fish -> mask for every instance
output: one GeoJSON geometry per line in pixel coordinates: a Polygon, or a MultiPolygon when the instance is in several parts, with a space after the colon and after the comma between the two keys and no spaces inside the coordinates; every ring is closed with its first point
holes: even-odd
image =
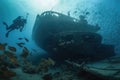
{"type": "Polygon", "coordinates": [[[28,42],[30,41],[26,38],[24,38],[26,42],[28,42]]]}
{"type": "Polygon", "coordinates": [[[75,15],[77,12],[78,11],[74,11],[75,15]]]}
{"type": "Polygon", "coordinates": [[[26,48],[28,47],[24,47],[23,49],[25,52],[29,52],[30,51],[26,48]]]}
{"type": "Polygon", "coordinates": [[[25,37],[23,38],[18,38],[19,40],[23,40],[23,39],[27,42],[29,42],[29,40],[25,37]]]}
{"type": "Polygon", "coordinates": [[[1,44],[0,42],[0,50],[3,50],[4,51],[7,45],[7,43],[1,44]]]}
{"type": "Polygon", "coordinates": [[[16,43],[19,47],[23,47],[24,44],[25,46],[25,43],[21,42],[20,43],[16,43]]]}
{"type": "Polygon", "coordinates": [[[25,47],[24,47],[20,56],[24,59],[26,59],[30,53],[28,49],[25,47]]]}
{"type": "Polygon", "coordinates": [[[16,48],[12,46],[8,46],[8,49],[13,52],[16,52],[16,48]]]}
{"type": "Polygon", "coordinates": [[[19,38],[17,39],[22,40],[24,38],[19,38]]]}
{"type": "Polygon", "coordinates": [[[87,12],[84,14],[88,15],[91,13],[87,12]]]}

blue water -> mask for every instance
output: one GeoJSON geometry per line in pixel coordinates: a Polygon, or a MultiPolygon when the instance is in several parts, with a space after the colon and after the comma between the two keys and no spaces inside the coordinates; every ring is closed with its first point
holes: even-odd
{"type": "MultiPolygon", "coordinates": [[[[23,49],[24,48],[22,48],[16,44],[20,42],[25,43],[24,47],[27,47],[30,53],[28,56],[27,60],[31,62],[32,60],[33,64],[40,63],[39,60],[40,62],[41,57],[47,57],[46,56],[47,51],[46,51],[36,44],[33,38],[32,33],[37,15],[42,13],[45,11],[53,11],[68,15],[69,12],[69,16],[79,19],[79,15],[85,15],[87,11],[88,12],[89,12],[86,16],[86,18],[85,18],[88,22],[89,24],[94,25],[98,24],[100,26],[100,30],[97,33],[101,35],[102,37],[102,44],[113,45],[115,49],[115,53],[116,55],[120,55],[120,4],[120,0],[0,0],[0,43],[6,43],[10,46],[12,46],[16,48],[17,50],[16,54],[18,57],[23,49]],[[17,29],[10,32],[9,36],[7,37],[4,35],[8,32],[7,31],[4,24],[3,26],[3,22],[5,22],[9,25],[10,25],[14,22],[12,21],[19,16],[23,16],[25,19],[27,13],[28,15],[27,22],[24,27],[22,32],[21,32],[18,30],[17,29]],[[25,41],[25,39],[19,40],[19,38],[26,38],[30,41],[25,41]]],[[[21,71],[22,73],[26,78],[27,79],[26,75],[23,74],[24,70],[23,72],[21,71]]],[[[0,67],[0,71],[2,71],[1,66],[0,67]]],[[[21,80],[23,80],[23,76],[21,75],[22,76],[21,80]]],[[[2,52],[0,50],[0,56],[2,52]]],[[[1,63],[0,63],[0,65],[5,65],[1,63]]],[[[57,69],[54,69],[54,71],[57,71],[57,69]]],[[[0,80],[1,80],[1,73],[0,75],[0,80]]],[[[54,50],[57,50],[55,47],[54,50]]],[[[19,69],[18,72],[17,74],[19,74],[19,69]]],[[[31,78],[31,80],[35,80],[33,79],[31,78]]],[[[68,67],[68,66],[66,66],[67,69],[68,67]]],[[[64,66],[63,64],[63,67],[66,67],[64,66]]],[[[39,75],[38,78],[40,78],[39,75]]],[[[69,73],[72,74],[74,73],[69,73]]],[[[5,79],[6,80],[9,78],[5,79]]],[[[70,65],[69,66],[70,67],[71,67],[70,65]]]]}
{"type": "Polygon", "coordinates": [[[37,14],[40,14],[45,11],[50,10],[56,11],[65,14],[67,14],[68,11],[70,11],[72,17],[78,18],[79,15],[84,14],[85,11],[87,11],[90,13],[86,18],[90,24],[100,24],[98,25],[102,28],[101,29],[98,33],[102,34],[103,40],[102,42],[105,44],[111,44],[115,46],[115,52],[116,54],[120,54],[120,35],[119,37],[120,31],[120,9],[119,11],[120,3],[119,5],[120,1],[118,0],[69,0],[69,3],[68,0],[50,0],[52,1],[46,0],[0,0],[0,42],[3,43],[7,43],[14,46],[18,49],[18,55],[20,50],[20,49],[16,44],[17,42],[21,42],[17,39],[21,37],[26,37],[29,39],[29,43],[26,43],[26,47],[28,47],[31,52],[33,48],[39,51],[39,53],[44,53],[42,49],[37,46],[32,39],[32,30],[34,25],[35,19],[37,14]],[[3,24],[1,23],[4,21],[8,23],[9,25],[12,24],[12,19],[13,21],[16,17],[21,16],[25,17],[27,12],[29,15],[27,21],[27,25],[26,23],[24,30],[23,28],[23,32],[18,31],[20,30],[15,30],[11,32],[8,38],[5,37],[6,30],[3,24]],[[77,11],[77,13],[73,13],[76,11],[77,11]]]}

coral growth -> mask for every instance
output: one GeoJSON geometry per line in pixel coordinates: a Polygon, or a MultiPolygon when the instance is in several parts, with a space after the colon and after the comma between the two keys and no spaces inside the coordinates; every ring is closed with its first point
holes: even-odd
{"type": "Polygon", "coordinates": [[[0,68],[0,78],[2,79],[6,79],[7,80],[17,75],[16,74],[16,73],[12,71],[7,69],[8,68],[0,68]]]}
{"type": "Polygon", "coordinates": [[[9,67],[18,67],[19,65],[19,63],[15,54],[9,51],[4,51],[3,56],[4,54],[4,59],[2,60],[5,60],[9,65],[9,67]]]}
{"type": "Polygon", "coordinates": [[[50,66],[54,66],[55,64],[55,62],[50,58],[46,59],[41,59],[41,60],[39,64],[36,68],[36,72],[47,72],[50,66]]]}
{"type": "Polygon", "coordinates": [[[5,59],[5,55],[1,54],[3,55],[0,55],[0,79],[6,79],[7,80],[11,78],[12,77],[16,76],[16,73],[8,69],[9,65],[4,59],[5,59]]]}
{"type": "Polygon", "coordinates": [[[40,63],[36,66],[31,63],[27,61],[26,60],[26,64],[23,66],[22,67],[23,72],[31,74],[37,73],[41,72],[39,73],[43,73],[48,72],[48,71],[50,67],[55,65],[55,62],[50,58],[46,59],[41,59],[40,63]]]}

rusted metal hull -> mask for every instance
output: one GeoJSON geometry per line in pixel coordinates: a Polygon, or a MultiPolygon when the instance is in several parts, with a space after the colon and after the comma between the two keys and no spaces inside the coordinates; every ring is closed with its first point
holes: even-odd
{"type": "Polygon", "coordinates": [[[101,44],[102,39],[101,35],[100,35],[97,33],[96,32],[100,29],[99,26],[95,26],[88,24],[86,20],[78,20],[69,16],[67,16],[63,14],[55,12],[49,11],[46,12],[42,13],[41,15],[37,15],[35,23],[33,30],[33,35],[32,33],[33,38],[38,46],[42,48],[48,52],[53,56],[53,55],[58,57],[55,58],[58,59],[62,58],[63,60],[67,58],[86,58],[97,59],[101,59],[106,57],[113,56],[114,54],[114,47],[111,45],[107,45],[101,44]]]}

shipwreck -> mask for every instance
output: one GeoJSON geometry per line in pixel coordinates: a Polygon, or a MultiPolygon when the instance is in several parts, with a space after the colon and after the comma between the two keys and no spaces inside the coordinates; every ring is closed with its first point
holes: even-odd
{"type": "Polygon", "coordinates": [[[37,15],[32,34],[32,36],[37,45],[41,48],[48,52],[49,55],[50,53],[50,56],[57,60],[64,60],[69,59],[73,60],[82,58],[83,59],[96,60],[100,60],[105,58],[110,57],[115,55],[114,48],[114,46],[112,45],[102,44],[102,37],[101,35],[97,33],[100,29],[101,28],[97,25],[93,25],[89,24],[88,23],[84,16],[82,16],[81,14],[80,19],[76,19],[68,15],[64,15],[64,14],[52,11],[45,11],[47,12],[43,12],[41,15],[37,15]]]}

